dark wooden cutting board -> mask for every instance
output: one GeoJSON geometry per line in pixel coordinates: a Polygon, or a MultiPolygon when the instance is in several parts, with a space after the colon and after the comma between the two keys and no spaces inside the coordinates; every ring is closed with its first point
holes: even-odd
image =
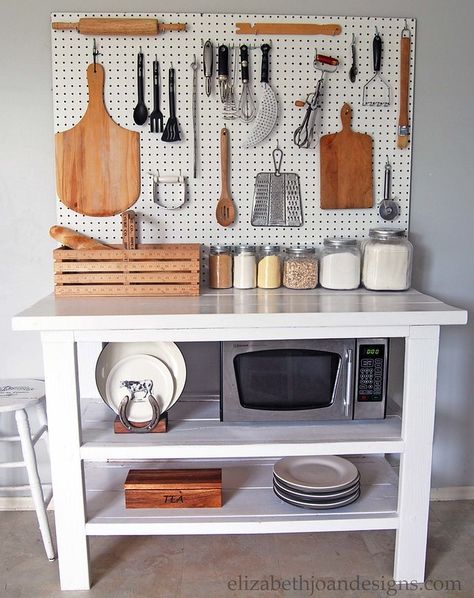
{"type": "Polygon", "coordinates": [[[352,109],[346,102],[341,109],[342,130],[337,133],[322,136],[320,142],[320,185],[321,209],[368,208],[373,207],[372,137],[367,134],[354,132],[351,128],[352,109]]]}
{"type": "Polygon", "coordinates": [[[118,214],[130,208],[138,198],[140,193],[140,156],[139,133],[121,127],[113,121],[107,112],[103,99],[104,83],[104,70],[102,66],[90,64],[87,70],[87,76],[89,91],[89,101],[87,109],[80,122],[70,129],[56,134],[55,138],[56,158],[56,185],[59,198],[67,207],[79,213],[89,216],[110,216],[118,214]]]}

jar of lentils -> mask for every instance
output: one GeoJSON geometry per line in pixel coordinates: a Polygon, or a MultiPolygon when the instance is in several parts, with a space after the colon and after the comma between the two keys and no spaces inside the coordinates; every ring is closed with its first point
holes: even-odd
{"type": "Polygon", "coordinates": [[[293,289],[314,289],[318,283],[318,262],[314,248],[301,248],[291,248],[287,249],[287,253],[284,259],[283,272],[283,284],[286,288],[293,289]]]}

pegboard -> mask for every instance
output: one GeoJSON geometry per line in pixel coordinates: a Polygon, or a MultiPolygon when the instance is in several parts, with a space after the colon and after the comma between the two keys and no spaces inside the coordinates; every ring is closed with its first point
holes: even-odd
{"type": "MultiPolygon", "coordinates": [[[[141,159],[141,195],[133,208],[138,216],[139,241],[144,242],[199,242],[203,244],[267,244],[319,246],[327,236],[365,238],[370,227],[382,225],[408,229],[409,217],[411,165],[411,143],[404,151],[396,148],[398,115],[400,35],[406,21],[400,18],[142,13],[53,13],[52,21],[76,21],[81,17],[152,17],[164,22],[187,22],[187,32],[165,32],[155,36],[96,37],[100,62],[105,68],[105,104],[113,120],[126,129],[140,131],[141,159]],[[316,52],[337,57],[341,64],[335,73],[327,75],[321,116],[315,133],[321,135],[341,130],[340,109],[345,101],[353,107],[352,129],[373,136],[374,207],[370,209],[321,210],[319,206],[319,148],[300,149],[293,142],[293,133],[303,119],[304,109],[295,107],[295,102],[314,90],[319,74],[312,67],[316,52]],[[270,42],[270,82],[278,97],[279,113],[277,125],[270,136],[255,148],[243,148],[242,143],[253,124],[224,119],[215,75],[211,97],[206,96],[202,64],[202,45],[210,38],[216,51],[219,44],[237,45],[247,43],[250,47],[251,86],[256,102],[260,94],[261,43],[270,42]],[[282,171],[299,174],[305,224],[300,227],[253,227],[250,222],[256,173],[273,171],[272,151],[278,142],[284,153],[282,171]],[[168,70],[171,65],[176,69],[177,112],[182,142],[169,144],[161,141],[161,135],[150,132],[148,123],[141,128],[133,123],[133,110],[136,104],[136,59],[141,46],[145,61],[145,104],[152,111],[152,63],[156,53],[160,63],[161,85],[161,111],[168,117],[168,70]],[[343,27],[339,36],[247,36],[235,34],[235,22],[260,21],[338,23],[343,27]],[[229,128],[231,148],[231,194],[238,209],[238,219],[231,228],[220,227],[215,220],[215,208],[220,195],[219,150],[220,129],[225,125],[229,128]],[[373,75],[372,46],[376,26],[383,40],[382,75],[391,85],[392,99],[389,107],[362,107],[362,87],[373,75]],[[184,207],[175,211],[162,209],[153,202],[151,171],[164,176],[182,173],[187,179],[187,201],[184,207]],[[379,217],[377,203],[383,199],[384,167],[387,155],[392,165],[392,196],[399,202],[401,214],[389,224],[379,217]],[[192,68],[193,54],[200,64],[198,80],[198,159],[197,178],[192,178],[192,68]],[[348,75],[351,64],[351,42],[355,34],[359,73],[353,85],[348,75]]],[[[88,99],[86,68],[92,61],[93,38],[74,31],[52,31],[52,48],[55,133],[75,126],[85,111],[88,99]]],[[[89,218],[71,211],[57,200],[57,222],[107,242],[121,242],[121,217],[89,218]]],[[[410,141],[413,137],[413,95],[414,87],[415,19],[408,19],[411,41],[409,96],[410,141]]],[[[162,201],[171,206],[181,202],[180,191],[173,186],[162,187],[162,201]]],[[[238,64],[237,103],[241,91],[240,68],[238,64]]],[[[217,67],[217,54],[214,61],[214,73],[217,67]]]]}

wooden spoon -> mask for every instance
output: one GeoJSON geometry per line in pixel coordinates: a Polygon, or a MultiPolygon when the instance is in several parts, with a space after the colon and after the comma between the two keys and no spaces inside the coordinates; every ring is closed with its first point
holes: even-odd
{"type": "Polygon", "coordinates": [[[227,227],[234,223],[236,215],[235,205],[230,194],[229,187],[228,169],[229,159],[229,130],[225,127],[221,129],[220,140],[221,164],[221,194],[216,209],[216,218],[218,223],[222,226],[227,227]]]}

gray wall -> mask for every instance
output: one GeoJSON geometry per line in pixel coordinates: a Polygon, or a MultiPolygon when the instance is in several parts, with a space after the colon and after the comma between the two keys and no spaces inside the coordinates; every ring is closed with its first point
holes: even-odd
{"type": "MultiPolygon", "coordinates": [[[[282,0],[241,1],[177,0],[169,7],[178,12],[214,12],[217,4],[219,12],[355,15],[404,16],[417,18],[416,94],[411,234],[416,250],[414,286],[452,304],[472,309],[474,301],[474,271],[471,251],[473,218],[472,175],[474,124],[471,107],[474,90],[472,61],[474,42],[471,29],[474,22],[474,2],[470,0],[430,0],[381,2],[376,0],[345,1],[297,0],[290,4],[282,0]]],[[[47,230],[55,221],[50,43],[50,13],[54,10],[94,12],[99,11],[159,11],[156,2],[142,0],[132,4],[123,0],[43,1],[16,0],[2,5],[0,29],[0,107],[0,197],[2,209],[0,223],[1,254],[0,273],[0,376],[42,376],[42,367],[39,335],[11,332],[10,317],[52,290],[52,268],[51,251],[54,245],[48,238],[47,230]]],[[[472,358],[474,345],[474,325],[472,321],[468,326],[442,330],[433,474],[434,487],[474,485],[473,438],[474,419],[472,358]]]]}

